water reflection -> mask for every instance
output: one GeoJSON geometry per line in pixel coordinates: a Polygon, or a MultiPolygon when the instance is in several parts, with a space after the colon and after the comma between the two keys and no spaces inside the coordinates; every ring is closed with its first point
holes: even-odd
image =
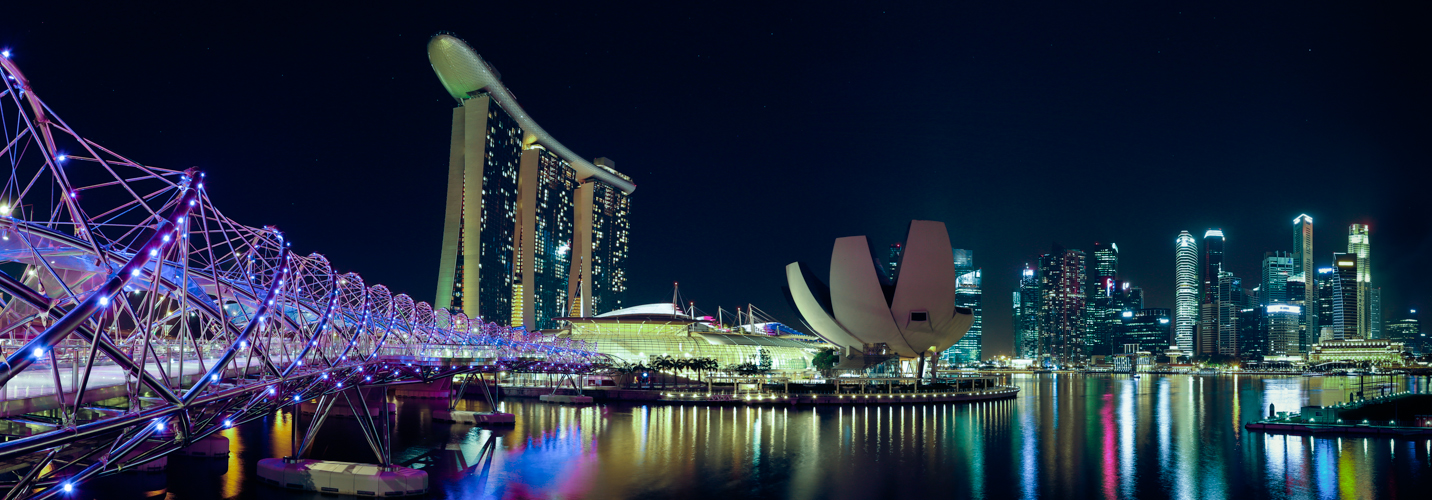
{"type": "MultiPolygon", "coordinates": [[[[1241,431],[1242,422],[1267,413],[1269,403],[1286,412],[1304,405],[1342,401],[1359,391],[1413,388],[1415,382],[1401,380],[1361,381],[1348,377],[1148,376],[1024,375],[1014,379],[1024,390],[1013,400],[958,405],[838,407],[661,406],[639,405],[563,406],[514,399],[501,404],[519,419],[506,430],[432,423],[429,412],[442,401],[401,399],[394,443],[395,458],[430,471],[434,498],[737,498],[861,498],[884,497],[1025,498],[1364,498],[1414,494],[1432,487],[1432,441],[1267,435],[1241,431]]],[[[140,490],[173,498],[322,498],[315,494],[283,491],[257,483],[252,474],[257,459],[289,453],[293,418],[286,411],[223,433],[232,443],[229,459],[209,459],[208,466],[177,456],[168,474],[122,475],[109,488],[142,497],[140,490]]],[[[313,444],[314,458],[371,462],[371,454],[352,420],[331,418],[313,444]]],[[[462,409],[483,409],[484,403],[465,400],[462,409]]]]}

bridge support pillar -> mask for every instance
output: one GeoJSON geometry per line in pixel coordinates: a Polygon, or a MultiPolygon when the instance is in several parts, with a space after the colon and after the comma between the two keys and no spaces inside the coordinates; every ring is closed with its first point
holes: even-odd
{"type": "Polygon", "coordinates": [[[180,454],[188,456],[199,457],[227,457],[229,454],[229,439],[223,435],[217,434],[211,434],[180,450],[180,454]]]}
{"type": "Polygon", "coordinates": [[[257,471],[260,480],[268,484],[289,489],[327,493],[385,498],[384,497],[420,495],[427,493],[429,475],[424,471],[398,466],[383,467],[379,465],[306,459],[287,460],[282,458],[266,458],[259,461],[257,471]]]}

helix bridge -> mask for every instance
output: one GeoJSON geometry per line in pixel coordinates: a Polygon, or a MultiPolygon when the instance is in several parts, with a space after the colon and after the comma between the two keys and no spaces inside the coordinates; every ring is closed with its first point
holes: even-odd
{"type": "MultiPolygon", "coordinates": [[[[367,283],[358,274],[336,272],[322,254],[296,255],[277,228],[248,226],[225,216],[207,194],[204,172],[147,166],[84,138],[41,100],[7,53],[0,60],[0,129],[0,158],[10,171],[0,194],[0,437],[0,489],[8,498],[61,496],[83,481],[128,470],[181,449],[223,429],[266,416],[301,401],[363,398],[361,389],[438,381],[453,375],[505,371],[576,374],[607,370],[612,361],[580,342],[482,322],[367,283]]],[[[391,453],[371,422],[363,430],[381,459],[391,453]]]]}

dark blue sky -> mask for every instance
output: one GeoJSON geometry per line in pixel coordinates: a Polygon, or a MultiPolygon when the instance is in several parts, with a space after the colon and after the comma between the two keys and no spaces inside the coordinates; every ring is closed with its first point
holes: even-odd
{"type": "Polygon", "coordinates": [[[1432,300],[1432,226],[1425,200],[1430,106],[1428,4],[1154,2],[1084,5],[1007,2],[926,8],[872,3],[722,4],[718,7],[460,3],[447,5],[387,4],[383,7],[90,7],[46,2],[39,11],[9,10],[0,21],[0,39],[51,107],[82,134],[138,161],[169,167],[197,166],[208,172],[210,194],[228,215],[252,225],[278,225],[302,252],[321,251],[338,267],[426,301],[434,297],[451,102],[426,62],[425,42],[440,29],[461,35],[498,69],[520,102],[542,125],[580,155],[609,157],[636,181],[630,269],[632,304],[668,300],[673,280],[704,310],[752,303],[795,324],[780,292],[783,265],[800,259],[824,271],[833,238],[866,233],[880,247],[900,239],[910,218],[946,221],[956,247],[973,249],[986,278],[986,352],[1010,350],[1010,295],[1021,267],[1054,244],[1089,250],[1095,241],[1114,241],[1123,249],[1122,277],[1146,289],[1149,307],[1172,306],[1173,240],[1179,230],[1225,229],[1229,267],[1252,283],[1264,251],[1291,249],[1292,218],[1304,211],[1315,218],[1318,263],[1345,249],[1347,223],[1372,223],[1374,286],[1384,286],[1388,315],[1432,300]]]}

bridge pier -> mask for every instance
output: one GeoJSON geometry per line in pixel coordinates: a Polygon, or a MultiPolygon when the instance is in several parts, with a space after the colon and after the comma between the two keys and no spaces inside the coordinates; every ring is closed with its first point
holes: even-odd
{"type": "Polygon", "coordinates": [[[197,457],[225,457],[229,456],[230,450],[230,443],[228,438],[222,435],[216,433],[205,437],[179,451],[183,455],[197,457]]]}
{"type": "Polygon", "coordinates": [[[497,411],[499,398],[498,388],[495,376],[493,384],[489,385],[486,376],[481,373],[473,373],[464,377],[460,386],[456,391],[450,391],[449,404],[447,410],[433,410],[432,415],[433,420],[463,424],[479,425],[477,424],[494,425],[515,424],[515,415],[497,411]],[[483,412],[456,410],[457,402],[462,400],[465,393],[470,387],[482,393],[492,411],[488,412],[483,412]]]}

